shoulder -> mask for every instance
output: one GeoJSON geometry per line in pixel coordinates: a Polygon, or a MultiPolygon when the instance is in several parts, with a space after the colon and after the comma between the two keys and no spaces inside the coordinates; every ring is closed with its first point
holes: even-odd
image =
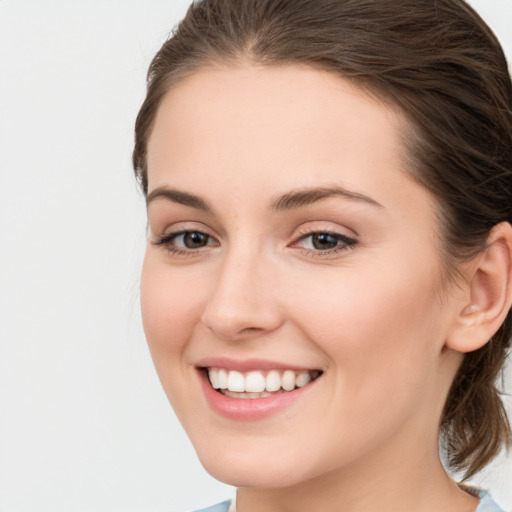
{"type": "Polygon", "coordinates": [[[229,512],[229,509],[231,502],[230,500],[199,510],[195,511],[196,512],[229,512]]]}
{"type": "Polygon", "coordinates": [[[483,491],[479,491],[478,494],[480,498],[480,503],[478,507],[475,512],[504,512],[492,498],[488,493],[483,491]]]}

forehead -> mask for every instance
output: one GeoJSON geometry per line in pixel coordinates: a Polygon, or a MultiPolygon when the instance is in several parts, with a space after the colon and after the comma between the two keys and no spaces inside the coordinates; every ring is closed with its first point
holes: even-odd
{"type": "Polygon", "coordinates": [[[398,166],[401,154],[400,129],[405,123],[398,112],[366,95],[356,86],[334,74],[296,65],[271,67],[241,64],[233,67],[220,66],[201,69],[172,88],[165,96],[158,110],[148,147],[148,167],[150,171],[161,167],[163,158],[170,165],[169,157],[177,165],[186,165],[179,156],[186,156],[187,162],[198,159],[204,151],[210,155],[209,161],[223,159],[226,167],[247,168],[254,153],[258,155],[258,163],[274,167],[283,160],[287,148],[289,162],[304,161],[333,158],[333,152],[347,156],[358,151],[362,154],[385,152],[390,156],[391,150],[398,166]],[[232,151],[220,153],[219,147],[231,145],[232,151]],[[186,155],[180,150],[185,147],[196,150],[186,155]],[[241,150],[243,154],[236,154],[234,150],[241,150]]]}
{"type": "Polygon", "coordinates": [[[366,93],[352,83],[332,73],[298,65],[280,66],[257,66],[243,63],[236,66],[219,66],[200,69],[169,90],[159,107],[148,145],[148,170],[149,192],[161,186],[190,190],[199,195],[224,201],[227,193],[245,194],[256,197],[260,191],[267,198],[293,188],[338,185],[372,197],[381,204],[399,204],[414,208],[418,200],[417,195],[423,195],[423,202],[431,204],[427,192],[414,181],[406,170],[407,160],[402,142],[407,123],[400,112],[366,93]]]}

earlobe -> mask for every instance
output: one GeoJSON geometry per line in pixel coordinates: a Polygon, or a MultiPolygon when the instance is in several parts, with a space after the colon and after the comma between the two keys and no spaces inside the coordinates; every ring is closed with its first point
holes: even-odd
{"type": "Polygon", "coordinates": [[[490,233],[484,249],[475,257],[469,271],[467,283],[469,300],[462,307],[447,338],[446,345],[454,350],[465,353],[474,351],[484,346],[497,331],[505,319],[512,303],[512,226],[506,221],[495,226],[490,233]]]}

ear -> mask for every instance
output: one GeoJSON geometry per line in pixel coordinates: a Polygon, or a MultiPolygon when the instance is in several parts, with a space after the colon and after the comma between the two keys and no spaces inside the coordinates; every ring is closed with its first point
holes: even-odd
{"type": "Polygon", "coordinates": [[[478,254],[470,264],[464,285],[466,291],[462,306],[446,339],[446,346],[452,349],[463,353],[475,351],[485,345],[496,332],[504,321],[511,307],[512,301],[512,227],[507,221],[497,225],[491,230],[484,249],[478,254]]]}

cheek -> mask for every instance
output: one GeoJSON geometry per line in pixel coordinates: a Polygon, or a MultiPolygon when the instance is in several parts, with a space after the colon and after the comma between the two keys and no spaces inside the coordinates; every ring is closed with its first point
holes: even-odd
{"type": "Polygon", "coordinates": [[[187,363],[186,351],[201,315],[201,309],[198,305],[201,301],[201,288],[195,278],[166,264],[161,256],[148,249],[144,262],[141,279],[141,306],[144,329],[148,345],[155,368],[164,390],[175,412],[184,424],[198,424],[198,419],[193,419],[196,412],[190,409],[189,404],[195,403],[194,388],[190,386],[190,382],[194,377],[193,370],[187,363]]]}
{"type": "Polygon", "coordinates": [[[176,355],[182,352],[197,322],[201,309],[200,288],[188,274],[173,270],[172,267],[162,262],[158,254],[154,254],[149,248],[144,261],[141,279],[141,304],[143,323],[147,341],[158,371],[159,371],[159,358],[168,355],[176,355]]]}
{"type": "Polygon", "coordinates": [[[358,397],[360,404],[369,404],[384,393],[393,393],[407,400],[407,396],[413,397],[415,391],[422,390],[435,370],[435,362],[442,348],[443,336],[440,319],[440,307],[431,273],[419,273],[412,266],[409,271],[405,265],[398,271],[393,270],[385,274],[368,271],[358,272],[354,270],[326,276],[319,280],[304,283],[303,293],[294,295],[294,308],[302,329],[325,353],[336,371],[337,387],[347,392],[346,396],[358,397]]]}
{"type": "Polygon", "coordinates": [[[386,343],[386,339],[393,338],[399,343],[401,338],[408,338],[416,333],[426,330],[433,334],[439,312],[436,296],[431,276],[426,278],[416,274],[411,280],[403,272],[395,277],[379,278],[367,270],[347,272],[335,270],[321,277],[315,276],[310,279],[302,279],[301,293],[290,294],[291,310],[300,311],[299,317],[305,318],[302,324],[307,331],[312,329],[317,333],[313,338],[342,338],[349,346],[353,344],[360,348],[367,346],[379,347],[386,343]]]}
{"type": "Polygon", "coordinates": [[[322,422],[317,425],[317,437],[332,440],[332,464],[343,457],[356,457],[401,430],[402,426],[411,422],[418,427],[417,432],[432,426],[436,419],[439,397],[437,363],[442,334],[438,326],[440,308],[433,294],[431,279],[395,279],[392,275],[378,281],[373,273],[355,274],[340,280],[327,279],[331,284],[327,288],[316,283],[304,286],[302,297],[308,296],[307,302],[294,295],[296,318],[302,330],[324,353],[328,362],[329,387],[332,391],[328,405],[322,412],[322,422]],[[340,439],[351,439],[350,446],[346,446],[340,439]]]}

